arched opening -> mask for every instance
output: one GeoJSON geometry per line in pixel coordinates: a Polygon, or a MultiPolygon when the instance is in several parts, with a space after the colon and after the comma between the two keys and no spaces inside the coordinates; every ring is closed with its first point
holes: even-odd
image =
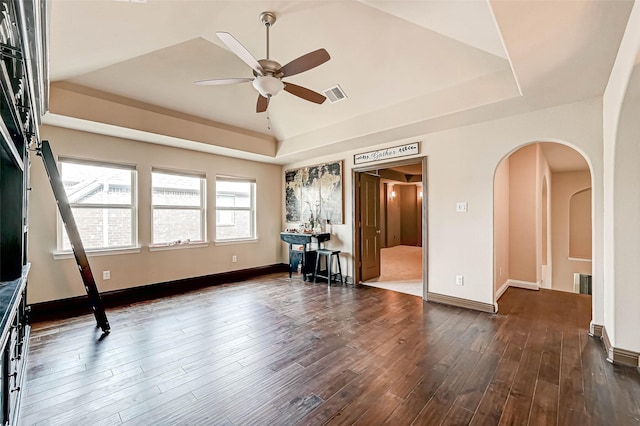
{"type": "Polygon", "coordinates": [[[494,180],[494,294],[496,302],[508,287],[517,287],[535,290],[542,288],[568,292],[580,292],[579,279],[590,279],[591,265],[592,216],[591,211],[591,173],[588,163],[580,153],[565,144],[551,142],[536,142],[518,148],[503,159],[496,169],[494,180]]]}

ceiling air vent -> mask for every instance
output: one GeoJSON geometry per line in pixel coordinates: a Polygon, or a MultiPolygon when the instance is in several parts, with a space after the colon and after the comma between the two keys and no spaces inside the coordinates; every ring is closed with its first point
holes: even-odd
{"type": "Polygon", "coordinates": [[[323,91],[324,95],[328,98],[331,103],[335,103],[345,99],[347,98],[347,96],[339,85],[335,85],[337,86],[332,87],[323,91]]]}

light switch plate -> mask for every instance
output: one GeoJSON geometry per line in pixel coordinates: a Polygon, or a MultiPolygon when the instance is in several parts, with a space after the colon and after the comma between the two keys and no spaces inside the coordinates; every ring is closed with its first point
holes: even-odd
{"type": "Polygon", "coordinates": [[[456,205],[456,211],[459,212],[467,212],[467,202],[457,202],[456,205]]]}

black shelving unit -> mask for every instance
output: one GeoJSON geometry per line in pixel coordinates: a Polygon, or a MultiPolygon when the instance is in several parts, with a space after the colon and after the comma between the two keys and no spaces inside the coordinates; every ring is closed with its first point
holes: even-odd
{"type": "Polygon", "coordinates": [[[0,422],[4,425],[17,424],[20,402],[25,374],[26,358],[29,339],[28,311],[26,293],[30,265],[27,258],[29,171],[30,164],[29,145],[39,143],[38,127],[40,118],[46,109],[47,94],[44,88],[47,82],[45,57],[46,41],[43,32],[46,0],[0,0],[0,422]]]}

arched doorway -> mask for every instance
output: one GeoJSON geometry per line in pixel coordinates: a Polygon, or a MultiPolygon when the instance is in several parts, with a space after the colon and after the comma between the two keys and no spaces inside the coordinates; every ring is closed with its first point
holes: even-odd
{"type": "Polygon", "coordinates": [[[505,157],[496,168],[494,179],[494,299],[496,303],[507,288],[516,287],[537,290],[541,288],[569,292],[580,292],[580,279],[589,280],[592,272],[591,245],[592,220],[591,209],[591,171],[586,160],[579,152],[564,144],[552,142],[535,142],[520,147],[505,157]],[[572,253],[580,253],[580,257],[572,256],[572,253]]]}

